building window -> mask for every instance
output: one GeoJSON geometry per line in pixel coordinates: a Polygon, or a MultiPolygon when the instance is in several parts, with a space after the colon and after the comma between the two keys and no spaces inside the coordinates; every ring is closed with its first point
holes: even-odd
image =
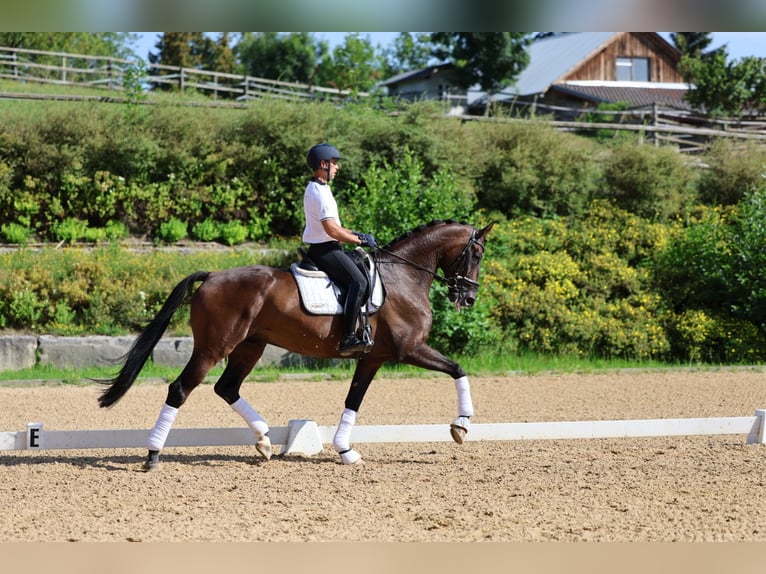
{"type": "Polygon", "coordinates": [[[649,58],[617,58],[616,63],[616,77],[617,81],[649,81],[649,58]]]}

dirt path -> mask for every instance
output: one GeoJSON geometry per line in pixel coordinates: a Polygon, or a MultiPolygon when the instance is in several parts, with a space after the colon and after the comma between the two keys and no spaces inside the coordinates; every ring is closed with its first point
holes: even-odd
{"type": "MultiPolygon", "coordinates": [[[[161,473],[142,473],[143,449],[0,453],[0,541],[720,541],[766,541],[766,447],[746,444],[744,436],[596,440],[383,444],[358,444],[367,464],[362,467],[342,466],[330,446],[312,458],[286,457],[256,464],[252,447],[165,449],[161,473]]],[[[492,377],[471,379],[477,423],[571,420],[752,416],[756,408],[766,408],[766,373],[760,370],[724,370],[492,377]]],[[[111,411],[97,408],[95,386],[0,387],[0,431],[23,430],[28,422],[43,422],[48,430],[152,427],[165,396],[165,385],[139,383],[111,411]]],[[[456,414],[454,385],[443,378],[374,381],[358,419],[358,425],[449,423],[456,414]]],[[[290,419],[310,418],[322,425],[336,425],[348,384],[343,381],[286,381],[273,383],[246,383],[242,394],[275,426],[285,426],[290,419]]],[[[176,428],[242,426],[241,420],[206,385],[195,392],[179,414],[176,428]]]]}

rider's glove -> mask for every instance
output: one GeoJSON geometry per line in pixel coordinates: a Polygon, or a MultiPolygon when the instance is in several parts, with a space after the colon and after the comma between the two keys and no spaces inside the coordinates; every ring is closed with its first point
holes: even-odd
{"type": "Polygon", "coordinates": [[[377,249],[378,247],[377,243],[373,235],[364,233],[354,232],[354,233],[361,241],[360,246],[365,247],[369,247],[373,249],[377,249]]]}

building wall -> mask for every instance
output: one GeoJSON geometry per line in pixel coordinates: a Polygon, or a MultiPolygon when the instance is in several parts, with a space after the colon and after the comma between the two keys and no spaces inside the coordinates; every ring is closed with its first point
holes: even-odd
{"type": "Polygon", "coordinates": [[[634,33],[626,32],[617,35],[602,51],[583,63],[560,81],[585,80],[593,80],[616,81],[616,59],[620,57],[649,58],[650,76],[650,82],[660,82],[679,83],[685,81],[676,68],[678,63],[678,55],[674,50],[670,50],[661,38],[649,33],[634,33]]]}

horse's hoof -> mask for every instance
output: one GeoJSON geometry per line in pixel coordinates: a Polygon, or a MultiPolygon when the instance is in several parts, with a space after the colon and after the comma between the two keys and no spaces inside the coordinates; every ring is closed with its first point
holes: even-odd
{"type": "Polygon", "coordinates": [[[450,424],[450,433],[454,441],[458,444],[463,444],[465,437],[467,433],[467,429],[454,423],[450,424]]]}
{"type": "Polygon", "coordinates": [[[143,470],[146,472],[156,472],[160,470],[160,464],[159,460],[146,460],[143,465],[143,470]]]}
{"type": "Polygon", "coordinates": [[[346,465],[363,465],[365,464],[358,452],[352,449],[339,453],[342,463],[346,465]]]}
{"type": "Polygon", "coordinates": [[[265,436],[261,437],[255,445],[257,452],[267,461],[271,459],[272,453],[272,447],[271,442],[269,437],[264,435],[265,436]]]}

